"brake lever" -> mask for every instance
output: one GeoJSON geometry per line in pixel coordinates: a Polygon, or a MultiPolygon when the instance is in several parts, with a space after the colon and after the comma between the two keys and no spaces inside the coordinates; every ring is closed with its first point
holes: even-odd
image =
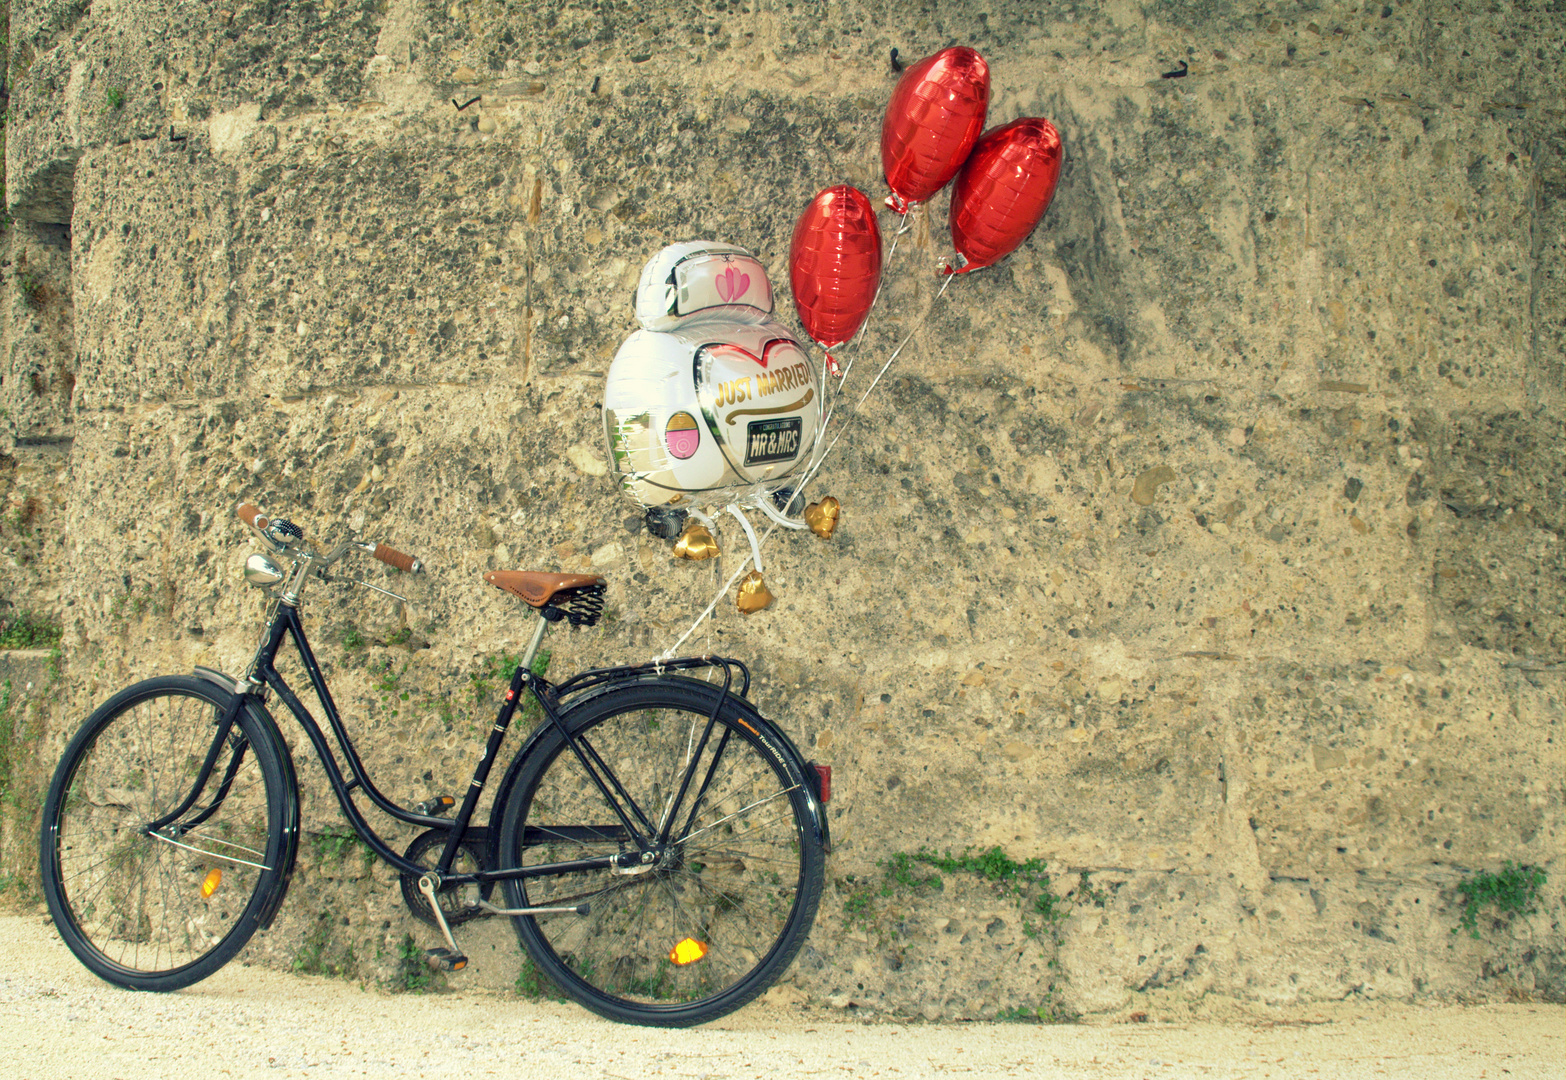
{"type": "Polygon", "coordinates": [[[407,598],[366,581],[345,577],[334,577],[328,574],[324,568],[317,573],[323,582],[329,584],[340,584],[344,583],[358,585],[393,598],[405,604],[410,602],[407,598]]]}
{"type": "Polygon", "coordinates": [[[404,603],[410,603],[405,597],[365,581],[344,578],[346,579],[340,579],[350,583],[362,586],[373,591],[383,594],[398,600],[404,603]]]}

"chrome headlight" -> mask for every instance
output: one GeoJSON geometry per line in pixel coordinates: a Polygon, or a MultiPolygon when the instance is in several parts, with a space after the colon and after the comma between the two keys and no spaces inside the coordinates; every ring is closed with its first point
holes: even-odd
{"type": "Polygon", "coordinates": [[[258,587],[265,587],[273,585],[283,580],[284,572],[275,560],[262,553],[253,553],[247,559],[244,571],[244,577],[247,582],[258,587]]]}

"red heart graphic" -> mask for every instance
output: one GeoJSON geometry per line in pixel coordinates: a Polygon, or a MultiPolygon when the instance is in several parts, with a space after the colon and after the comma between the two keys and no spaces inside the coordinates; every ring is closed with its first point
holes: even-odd
{"type": "Polygon", "coordinates": [[[739,357],[755,362],[764,369],[768,368],[769,360],[773,358],[774,353],[790,347],[798,349],[797,343],[787,339],[772,339],[765,344],[759,357],[743,347],[732,343],[708,343],[701,348],[717,356],[738,354],[739,357]]]}
{"type": "MultiPolygon", "coordinates": [[[[767,368],[768,360],[765,355],[760,358],[743,347],[730,343],[713,343],[703,347],[715,356],[727,356],[731,357],[735,354],[742,358],[755,362],[763,368],[767,368]]],[[[764,355],[770,351],[770,342],[768,347],[763,350],[764,355]]]]}

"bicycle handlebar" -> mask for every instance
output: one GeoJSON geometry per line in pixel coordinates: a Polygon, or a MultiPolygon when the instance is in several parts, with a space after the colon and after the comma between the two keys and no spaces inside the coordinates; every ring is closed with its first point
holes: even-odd
{"type": "Polygon", "coordinates": [[[254,505],[246,503],[241,503],[236,510],[237,516],[251,528],[264,530],[270,522],[268,518],[254,505]]]}
{"type": "Polygon", "coordinates": [[[406,572],[415,573],[422,569],[422,563],[418,560],[386,545],[377,543],[372,553],[374,558],[392,567],[406,572]]]}
{"type": "MultiPolygon", "coordinates": [[[[404,572],[415,573],[422,571],[423,565],[420,560],[384,544],[353,543],[343,545],[321,560],[325,565],[329,565],[344,554],[349,547],[356,547],[373,555],[373,557],[387,565],[404,572]]],[[[272,522],[265,514],[252,504],[242,503],[236,509],[236,515],[266,540],[276,545],[277,541],[265,532],[272,522]]]]}

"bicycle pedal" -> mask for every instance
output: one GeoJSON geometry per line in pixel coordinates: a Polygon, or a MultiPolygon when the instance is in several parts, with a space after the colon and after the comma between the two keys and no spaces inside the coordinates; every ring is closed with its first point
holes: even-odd
{"type": "Polygon", "coordinates": [[[466,956],[451,951],[445,948],[438,947],[426,950],[426,959],[430,967],[444,971],[462,971],[466,966],[468,961],[466,956]]]}
{"type": "Polygon", "coordinates": [[[455,805],[455,799],[448,794],[431,798],[415,805],[413,809],[415,813],[427,816],[442,816],[455,805]]]}

